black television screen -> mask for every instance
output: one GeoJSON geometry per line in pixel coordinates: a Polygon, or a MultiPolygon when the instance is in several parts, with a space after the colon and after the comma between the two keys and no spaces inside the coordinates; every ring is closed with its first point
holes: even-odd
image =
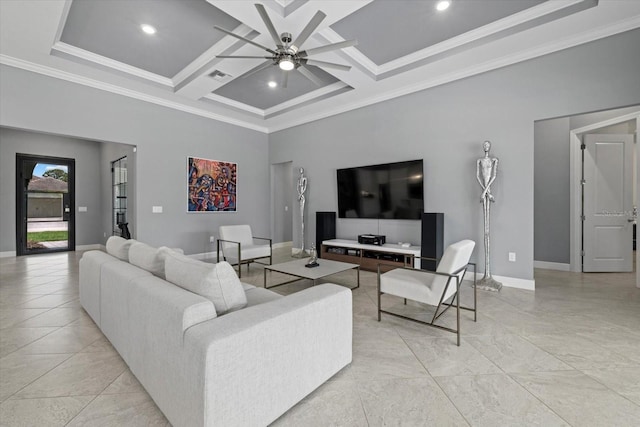
{"type": "Polygon", "coordinates": [[[423,164],[422,160],[401,162],[357,167],[337,170],[338,200],[338,212],[340,218],[414,219],[420,219],[424,209],[423,164]]]}

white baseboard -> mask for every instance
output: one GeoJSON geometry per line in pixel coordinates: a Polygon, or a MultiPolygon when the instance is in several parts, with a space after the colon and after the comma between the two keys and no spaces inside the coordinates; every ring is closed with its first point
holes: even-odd
{"type": "MultiPolygon", "coordinates": [[[[207,252],[192,254],[187,256],[194,259],[203,260],[216,260],[217,255],[217,251],[213,251],[211,252],[207,252]]],[[[272,244],[272,248],[274,249],[291,246],[292,242],[283,242],[279,243],[272,244]]],[[[222,254],[221,257],[222,259],[222,254]]]]}
{"type": "Polygon", "coordinates": [[[534,268],[563,271],[570,271],[570,264],[566,263],[561,263],[541,261],[535,261],[534,259],[534,268]]]}
{"type": "Polygon", "coordinates": [[[281,248],[292,247],[292,242],[290,241],[288,242],[284,242],[276,243],[272,244],[272,248],[275,249],[281,248]]]}
{"type": "MultiPolygon", "coordinates": [[[[79,245],[75,247],[75,251],[100,250],[106,251],[105,250],[105,246],[100,244],[93,244],[91,245],[79,245]]],[[[0,252],[0,258],[13,257],[17,256],[15,251],[3,251],[5,252],[0,252]]]]}
{"type": "MultiPolygon", "coordinates": [[[[495,280],[501,283],[505,287],[515,288],[519,289],[535,291],[535,280],[523,279],[504,276],[491,275],[495,280]]],[[[473,271],[467,271],[464,280],[468,280],[473,281],[473,271]]],[[[477,278],[478,282],[483,276],[483,273],[477,272],[477,278]]]]}
{"type": "Polygon", "coordinates": [[[217,255],[216,251],[212,252],[206,252],[187,255],[186,254],[187,257],[199,260],[208,260],[212,259],[215,260],[217,255]]]}
{"type": "MultiPolygon", "coordinates": [[[[299,255],[301,251],[301,248],[292,247],[292,255],[299,255]]],[[[310,249],[306,249],[304,250],[305,254],[309,255],[310,253],[310,249]]]]}

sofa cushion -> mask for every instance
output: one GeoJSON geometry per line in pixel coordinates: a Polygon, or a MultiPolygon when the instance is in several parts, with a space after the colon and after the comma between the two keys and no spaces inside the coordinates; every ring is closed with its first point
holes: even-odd
{"type": "Polygon", "coordinates": [[[110,236],[106,243],[106,249],[107,253],[121,260],[128,262],[129,260],[129,250],[132,244],[137,241],[133,239],[125,239],[119,236],[110,236]]]}
{"type": "Polygon", "coordinates": [[[172,251],[182,254],[182,250],[178,249],[172,249],[165,247],[156,248],[141,242],[136,242],[131,245],[129,252],[129,262],[134,265],[147,271],[158,277],[165,279],[165,259],[167,254],[172,251]]]}
{"type": "Polygon", "coordinates": [[[206,298],[212,301],[218,315],[245,307],[248,302],[242,285],[234,269],[226,262],[221,262],[217,264],[211,264],[200,261],[169,251],[166,256],[165,265],[166,280],[174,284],[206,298]]]}

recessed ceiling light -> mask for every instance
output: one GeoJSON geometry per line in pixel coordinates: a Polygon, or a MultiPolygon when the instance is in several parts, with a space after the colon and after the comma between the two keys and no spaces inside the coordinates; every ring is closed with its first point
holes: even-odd
{"type": "Polygon", "coordinates": [[[143,32],[147,34],[152,35],[156,33],[157,32],[156,28],[148,24],[142,24],[140,27],[143,32]]]}
{"type": "Polygon", "coordinates": [[[269,80],[268,85],[270,88],[274,88],[277,87],[277,83],[274,81],[270,81],[269,80]]]}
{"type": "Polygon", "coordinates": [[[447,9],[448,9],[451,4],[451,1],[449,0],[440,0],[436,5],[436,9],[439,11],[443,11],[447,9]]]}

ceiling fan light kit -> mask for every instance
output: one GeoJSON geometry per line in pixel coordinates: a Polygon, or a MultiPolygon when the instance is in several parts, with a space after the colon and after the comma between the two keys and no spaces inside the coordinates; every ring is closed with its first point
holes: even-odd
{"type": "Polygon", "coordinates": [[[214,28],[226,34],[267,51],[272,56],[233,56],[217,55],[216,58],[257,59],[267,59],[272,62],[258,68],[259,71],[271,65],[276,65],[285,72],[281,85],[286,88],[287,81],[286,72],[297,69],[305,77],[320,87],[321,81],[305,66],[309,65],[347,71],[351,68],[351,66],[315,60],[308,58],[309,55],[322,53],[357,45],[357,40],[343,41],[303,51],[299,47],[311,36],[326,16],[323,12],[317,11],[316,13],[294,41],[291,33],[284,32],[279,36],[263,5],[257,3],[255,6],[275,44],[274,50],[215,25],[214,28]]]}
{"type": "Polygon", "coordinates": [[[295,64],[292,57],[289,55],[284,55],[278,62],[279,67],[281,70],[288,71],[292,70],[295,68],[295,64]]]}

